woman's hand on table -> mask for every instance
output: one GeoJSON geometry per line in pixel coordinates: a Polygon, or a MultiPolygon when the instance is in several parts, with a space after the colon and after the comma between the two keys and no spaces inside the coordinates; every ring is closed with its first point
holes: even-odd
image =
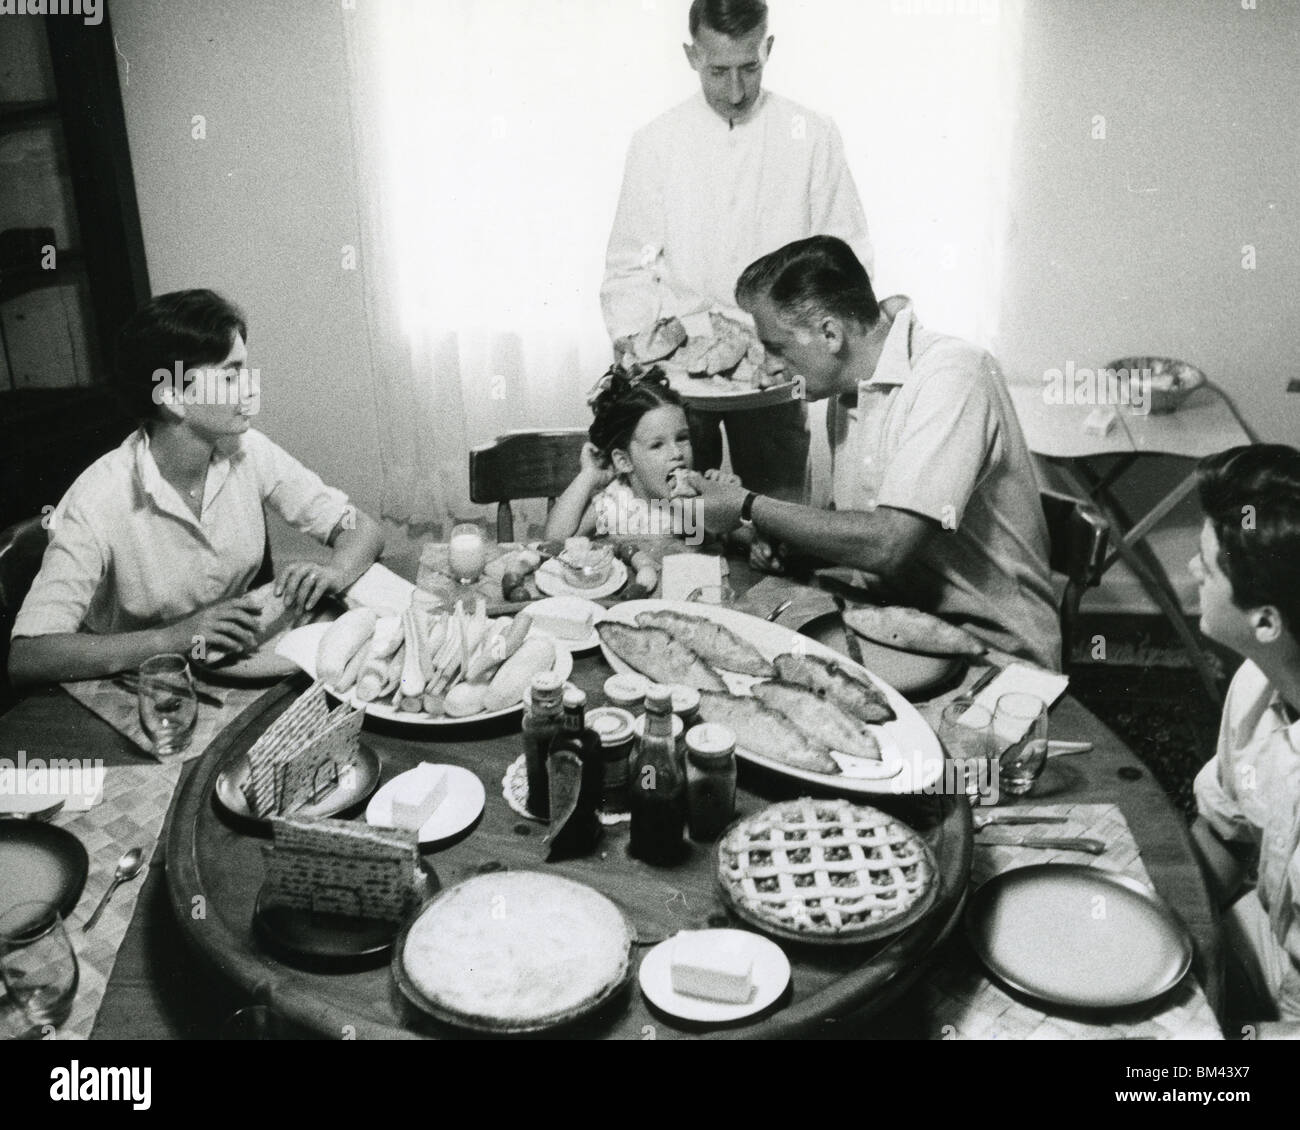
{"type": "Polygon", "coordinates": [[[251,650],[258,645],[261,619],[261,602],[255,597],[246,594],[239,597],[228,599],[197,612],[168,628],[169,642],[168,650],[183,654],[191,654],[197,640],[201,642],[203,650],[228,654],[241,654],[251,650]]]}
{"type": "Polygon", "coordinates": [[[308,561],[295,561],[283,566],[276,581],[275,593],[283,599],[286,605],[304,611],[311,611],[323,597],[343,591],[351,582],[340,570],[331,564],[308,561]]]}

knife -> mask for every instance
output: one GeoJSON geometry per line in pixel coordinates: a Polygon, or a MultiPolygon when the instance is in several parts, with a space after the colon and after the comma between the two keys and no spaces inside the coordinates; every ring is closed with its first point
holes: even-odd
{"type": "Polygon", "coordinates": [[[1062,837],[1058,838],[1048,837],[1029,836],[1004,839],[991,839],[984,837],[974,840],[975,844],[981,846],[1010,846],[1078,851],[1099,855],[1105,852],[1107,846],[1103,841],[1081,837],[1062,837]]]}
{"type": "Polygon", "coordinates": [[[1042,815],[1003,813],[976,814],[975,821],[977,830],[985,827],[999,825],[1016,825],[1049,823],[1053,824],[1066,823],[1068,818],[1060,815],[1042,815]]]}
{"type": "Polygon", "coordinates": [[[862,650],[856,634],[844,618],[846,603],[843,597],[837,594],[833,594],[833,599],[840,618],[846,644],[846,650],[850,660],[860,667],[864,666],[862,650]]]}

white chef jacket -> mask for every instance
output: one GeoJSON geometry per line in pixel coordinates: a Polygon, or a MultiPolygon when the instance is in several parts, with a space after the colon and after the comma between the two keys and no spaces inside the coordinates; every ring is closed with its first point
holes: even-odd
{"type": "Polygon", "coordinates": [[[735,308],[734,287],[742,271],[757,259],[793,241],[822,233],[845,239],[870,273],[874,261],[865,215],[847,164],[840,134],[831,119],[765,90],[750,117],[734,127],[709,107],[701,91],[639,130],[630,144],[621,195],[608,246],[601,298],[604,319],[612,340],[641,331],[660,317],[682,316],[716,307],[735,308]]]}

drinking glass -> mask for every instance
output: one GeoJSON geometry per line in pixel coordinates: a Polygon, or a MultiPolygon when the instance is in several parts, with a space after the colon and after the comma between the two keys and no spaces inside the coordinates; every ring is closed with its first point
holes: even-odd
{"type": "Polygon", "coordinates": [[[975,804],[988,793],[991,803],[997,800],[997,784],[994,776],[997,772],[996,752],[997,748],[992,730],[993,718],[987,709],[968,698],[956,699],[942,709],[939,737],[958,768],[958,778],[967,798],[975,804]]]}
{"type": "Polygon", "coordinates": [[[1000,783],[1003,790],[1013,796],[1024,795],[1031,791],[1046,762],[1048,731],[1047,707],[1041,699],[1025,693],[1010,693],[999,697],[994,711],[993,730],[996,740],[1004,749],[1000,756],[1000,783]]]}
{"type": "Polygon", "coordinates": [[[487,549],[485,536],[480,527],[474,524],[458,524],[452,530],[448,548],[448,568],[453,578],[463,585],[471,585],[480,579],[487,564],[487,549]]]}
{"type": "Polygon", "coordinates": [[[80,979],[77,958],[56,905],[48,902],[28,901],[11,906],[0,917],[0,972],[10,997],[34,1025],[58,1025],[68,1018],[80,979]]]}
{"type": "Polygon", "coordinates": [[[190,745],[197,718],[197,702],[190,669],[184,657],[178,654],[165,654],[152,657],[142,664],[139,671],[137,693],[141,726],[152,741],[156,756],[165,757],[184,751],[190,745]]]}

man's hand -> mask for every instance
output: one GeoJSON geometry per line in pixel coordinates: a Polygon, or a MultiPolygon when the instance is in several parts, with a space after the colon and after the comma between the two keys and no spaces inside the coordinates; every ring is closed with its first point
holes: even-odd
{"type": "Polygon", "coordinates": [[[698,494],[703,511],[705,529],[717,536],[724,535],[740,525],[740,512],[748,492],[739,482],[726,482],[719,478],[711,478],[691,471],[688,480],[698,494]]]}
{"type": "Polygon", "coordinates": [[[173,625],[170,630],[170,649],[184,655],[190,652],[196,637],[201,640],[205,651],[229,654],[243,654],[257,646],[259,639],[261,605],[259,599],[246,595],[226,600],[195,613],[173,625]]]}
{"type": "Polygon", "coordinates": [[[311,611],[323,596],[342,591],[346,586],[346,578],[331,565],[307,561],[295,561],[286,565],[281,569],[275,585],[275,594],[282,597],[287,606],[303,611],[311,611]]]}
{"type": "Polygon", "coordinates": [[[741,486],[741,478],[737,475],[723,472],[719,469],[710,469],[703,473],[704,480],[731,485],[741,486]]]}
{"type": "Polygon", "coordinates": [[[785,548],[779,543],[768,542],[761,534],[755,534],[750,547],[749,564],[756,571],[768,574],[781,575],[785,573],[785,548]]]}

